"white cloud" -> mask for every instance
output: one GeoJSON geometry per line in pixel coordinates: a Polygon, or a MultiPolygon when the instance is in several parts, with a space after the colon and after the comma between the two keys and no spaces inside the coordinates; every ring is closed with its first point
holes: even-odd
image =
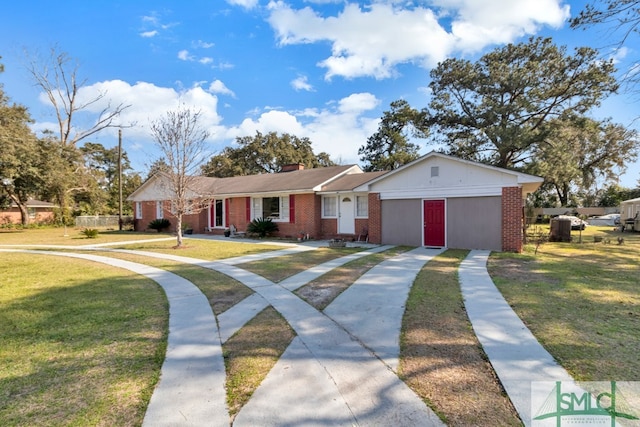
{"type": "Polygon", "coordinates": [[[314,153],[327,152],[334,161],[338,160],[347,163],[358,163],[357,152],[360,147],[366,143],[366,139],[377,130],[379,119],[366,116],[380,103],[371,93],[360,93],[351,95],[334,103],[335,108],[313,109],[307,109],[297,112],[291,112],[279,110],[270,110],[263,113],[256,119],[245,119],[239,126],[228,129],[227,136],[231,138],[254,135],[256,131],[266,133],[274,131],[280,133],[287,133],[302,137],[307,137],[312,141],[314,153]]]}
{"type": "Polygon", "coordinates": [[[257,6],[258,2],[258,0],[226,0],[229,4],[237,6],[240,6],[246,9],[252,9],[257,6]]]}
{"type": "Polygon", "coordinates": [[[291,81],[291,86],[297,91],[313,91],[314,89],[312,85],[308,83],[308,79],[307,76],[300,76],[295,79],[291,81]]]}
{"type": "Polygon", "coordinates": [[[160,13],[156,12],[152,12],[150,15],[142,16],[143,27],[147,28],[151,27],[151,29],[144,31],[140,33],[141,36],[146,38],[153,37],[159,35],[158,29],[163,30],[167,30],[173,27],[180,25],[178,22],[173,22],[166,24],[162,23],[160,13]]]}
{"type": "MultiPolygon", "coordinates": [[[[119,105],[128,106],[122,113],[115,124],[123,126],[125,134],[129,141],[134,141],[144,147],[142,151],[148,151],[146,158],[154,153],[149,153],[154,147],[149,130],[149,124],[161,117],[168,111],[177,109],[180,105],[184,105],[200,112],[202,118],[200,124],[209,131],[211,142],[219,141],[225,138],[225,132],[221,125],[222,117],[217,113],[218,97],[197,86],[183,91],[177,91],[171,88],[161,87],[145,82],[139,82],[133,85],[121,80],[109,80],[82,87],[78,93],[78,104],[87,104],[86,110],[81,114],[76,115],[75,123],[78,128],[88,129],[95,121],[98,114],[107,108],[119,105]],[[104,96],[97,102],[89,103],[99,96],[104,96]]],[[[96,135],[95,140],[106,140],[110,143],[115,139],[116,129],[108,129],[96,135]]],[[[34,129],[40,130],[51,129],[57,130],[57,126],[47,125],[40,123],[34,129]]],[[[41,103],[49,106],[50,102],[43,92],[39,97],[41,103]]]]}
{"type": "Polygon", "coordinates": [[[317,64],[327,70],[324,77],[342,76],[348,78],[370,76],[380,79],[396,75],[396,66],[403,63],[417,63],[427,69],[456,52],[476,52],[493,44],[510,42],[526,34],[534,34],[543,25],[560,27],[569,16],[569,5],[562,5],[562,0],[436,0],[430,2],[434,7],[407,6],[390,0],[374,2],[365,8],[353,3],[346,3],[342,11],[335,16],[323,17],[309,6],[301,9],[294,9],[282,1],[271,1],[267,7],[270,14],[268,20],[282,46],[293,44],[309,44],[324,41],[331,42],[331,55],[317,64]]]}
{"type": "Polygon", "coordinates": [[[235,97],[235,93],[228,88],[223,82],[219,80],[214,80],[209,86],[208,91],[215,94],[215,93],[227,95],[234,97],[235,97]]]}
{"type": "Polygon", "coordinates": [[[401,63],[414,61],[434,64],[445,57],[454,39],[441,28],[433,12],[429,9],[399,10],[388,4],[374,4],[367,10],[363,10],[357,5],[348,3],[338,16],[325,18],[318,15],[309,7],[299,10],[294,10],[281,3],[272,3],[269,21],[276,33],[281,45],[319,42],[327,39],[332,42],[332,55],[318,64],[327,69],[326,78],[338,75],[348,78],[366,76],[385,78],[392,76],[396,65],[401,63]]]}
{"type": "Polygon", "coordinates": [[[621,47],[615,49],[610,53],[610,57],[613,61],[615,64],[619,64],[621,62],[626,58],[629,53],[629,49],[625,46],[621,46],[621,47]]]}
{"type": "Polygon", "coordinates": [[[365,111],[371,110],[375,108],[379,105],[379,101],[373,94],[367,93],[359,93],[355,94],[352,94],[344,98],[339,101],[339,111],[348,114],[359,114],[365,111]]]}
{"type": "Polygon", "coordinates": [[[187,61],[193,61],[194,59],[194,57],[190,55],[188,50],[183,50],[179,51],[177,56],[180,60],[187,61]]]}
{"type": "MultiPolygon", "coordinates": [[[[103,94],[101,101],[90,104],[85,112],[76,116],[76,126],[86,129],[93,123],[100,112],[109,106],[128,105],[119,118],[117,124],[122,125],[127,152],[134,168],[141,170],[159,156],[149,130],[150,123],[182,105],[191,106],[202,114],[201,124],[209,131],[212,154],[231,143],[239,136],[254,135],[256,131],[267,133],[272,131],[310,138],[316,153],[327,152],[333,160],[349,163],[358,163],[357,151],[376,130],[379,120],[377,108],[381,102],[371,93],[355,93],[330,103],[324,108],[310,108],[298,111],[287,111],[281,108],[264,108],[255,112],[255,118],[247,118],[235,125],[223,125],[222,118],[218,113],[219,102],[216,93],[234,95],[223,82],[216,80],[205,89],[200,82],[188,89],[182,90],[158,86],[147,82],[138,82],[133,85],[121,80],[109,80],[83,87],[78,94],[78,103],[85,103],[103,94]]],[[[110,129],[96,135],[92,140],[110,147],[117,139],[117,129],[110,129]]],[[[56,129],[53,123],[38,122],[34,130],[56,129]]],[[[45,105],[50,105],[46,95],[40,94],[40,102],[45,105]]]]}
{"type": "Polygon", "coordinates": [[[153,31],[149,31],[141,32],[140,35],[141,37],[146,38],[151,38],[156,36],[157,34],[158,36],[158,31],[156,30],[151,30],[153,31]]]}
{"type": "Polygon", "coordinates": [[[206,42],[201,40],[197,40],[197,41],[192,42],[193,47],[196,48],[200,48],[207,49],[211,48],[215,46],[215,43],[211,42],[206,42]]]}
{"type": "Polygon", "coordinates": [[[451,32],[456,38],[456,48],[461,51],[467,51],[476,52],[491,44],[509,43],[522,36],[535,34],[544,24],[558,29],[570,16],[569,6],[561,4],[563,0],[486,0],[482,2],[471,0],[435,0],[434,5],[439,6],[452,15],[451,32]]]}
{"type": "Polygon", "coordinates": [[[213,65],[214,63],[214,59],[208,56],[198,57],[194,55],[187,49],[184,49],[179,51],[177,55],[178,59],[183,60],[181,61],[197,62],[203,65],[211,65],[212,68],[218,68],[223,69],[232,68],[232,65],[226,64],[219,64],[217,67],[213,65]]]}

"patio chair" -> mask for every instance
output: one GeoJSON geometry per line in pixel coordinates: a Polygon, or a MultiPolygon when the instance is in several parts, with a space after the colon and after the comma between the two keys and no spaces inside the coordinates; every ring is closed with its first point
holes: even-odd
{"type": "Polygon", "coordinates": [[[357,241],[359,242],[363,241],[368,243],[368,229],[367,227],[363,227],[360,234],[359,235],[357,241]]]}

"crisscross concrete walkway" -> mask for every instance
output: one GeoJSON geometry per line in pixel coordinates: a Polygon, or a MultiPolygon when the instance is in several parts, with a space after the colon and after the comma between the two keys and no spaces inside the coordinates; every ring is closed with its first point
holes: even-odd
{"type": "MultiPolygon", "coordinates": [[[[338,425],[405,426],[439,426],[443,423],[394,373],[398,365],[400,327],[407,295],[416,275],[427,261],[442,251],[419,248],[390,259],[371,269],[320,313],[291,292],[336,267],[350,261],[389,248],[378,247],[340,258],[310,269],[277,284],[237,266],[261,256],[241,257],[215,262],[149,252],[125,251],[197,265],[224,273],[252,288],[256,292],[215,319],[205,296],[192,284],[169,272],[144,265],[93,254],[11,249],[0,250],[82,258],[127,269],[155,280],[165,289],[170,306],[170,321],[167,354],[162,368],[161,379],[152,397],[144,421],[144,425],[229,425],[224,386],[225,376],[221,345],[249,320],[270,304],[282,314],[298,335],[235,419],[234,426],[330,426],[338,425]]],[[[472,251],[460,265],[459,278],[466,309],[474,330],[499,378],[525,425],[531,425],[531,381],[570,381],[571,377],[538,342],[509,306],[493,283],[485,268],[490,251],[472,251]]],[[[269,257],[315,249],[311,247],[295,247],[272,252],[269,257]]]]}

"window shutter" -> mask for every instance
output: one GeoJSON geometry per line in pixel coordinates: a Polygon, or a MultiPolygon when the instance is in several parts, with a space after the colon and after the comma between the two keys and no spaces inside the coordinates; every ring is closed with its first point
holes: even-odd
{"type": "Polygon", "coordinates": [[[224,201],[225,213],[224,212],[225,220],[225,226],[228,227],[230,226],[230,199],[226,198],[224,201]]]}
{"type": "Polygon", "coordinates": [[[291,194],[290,196],[289,194],[289,222],[291,223],[295,223],[295,195],[291,194]]]}
{"type": "Polygon", "coordinates": [[[246,219],[247,223],[251,222],[251,199],[250,197],[246,197],[246,202],[245,206],[246,214],[246,219]]]}

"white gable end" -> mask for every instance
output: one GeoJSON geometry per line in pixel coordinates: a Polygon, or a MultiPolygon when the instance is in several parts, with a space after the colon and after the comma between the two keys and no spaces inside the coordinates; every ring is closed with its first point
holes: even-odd
{"type": "MultiPolygon", "coordinates": [[[[175,199],[174,193],[171,189],[171,185],[168,181],[168,178],[156,175],[146,182],[126,199],[133,202],[172,200],[175,199]]],[[[190,199],[195,199],[202,196],[197,193],[188,189],[187,192],[186,197],[190,199]]]]}
{"type": "Polygon", "coordinates": [[[370,185],[370,191],[380,193],[381,199],[425,198],[440,197],[472,197],[501,195],[503,187],[518,186],[518,175],[495,168],[488,168],[468,162],[463,162],[440,156],[432,156],[415,163],[381,180],[370,185]]]}

